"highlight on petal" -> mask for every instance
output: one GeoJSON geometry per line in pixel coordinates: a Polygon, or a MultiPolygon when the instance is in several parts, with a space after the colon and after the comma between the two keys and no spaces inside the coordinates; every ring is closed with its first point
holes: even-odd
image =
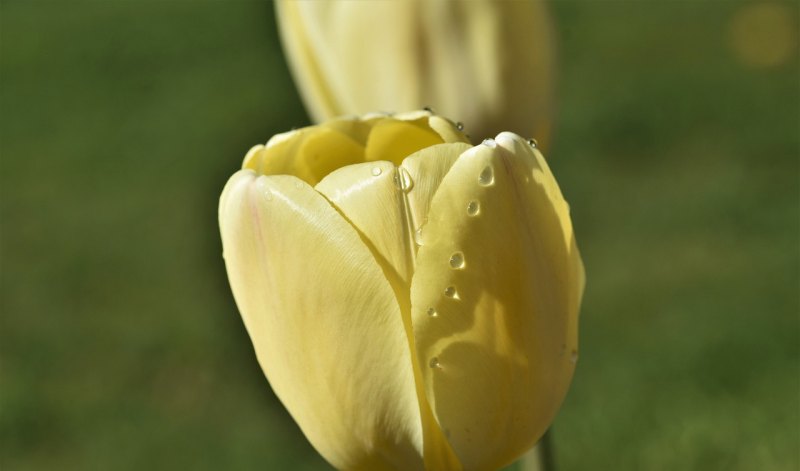
{"type": "Polygon", "coordinates": [[[541,154],[516,135],[505,133],[462,154],[445,176],[432,201],[411,287],[412,317],[418,356],[423,366],[427,397],[437,419],[465,470],[497,469],[511,462],[538,440],[554,417],[570,383],[577,354],[577,312],[583,287],[583,268],[573,237],[567,207],[541,154]]]}
{"type": "Polygon", "coordinates": [[[315,448],[336,468],[358,470],[423,469],[423,439],[420,413],[408,337],[396,298],[382,271],[354,228],[317,191],[293,176],[257,176],[252,170],[243,170],[232,176],[221,197],[219,214],[225,261],[233,293],[262,367],[272,387],[315,448]]]}

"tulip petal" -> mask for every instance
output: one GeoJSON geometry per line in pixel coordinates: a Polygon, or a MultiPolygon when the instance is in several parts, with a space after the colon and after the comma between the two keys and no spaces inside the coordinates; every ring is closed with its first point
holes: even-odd
{"type": "Polygon", "coordinates": [[[258,359],[275,392],[319,452],[337,468],[358,470],[423,469],[421,421],[408,335],[394,293],[377,263],[352,226],[314,189],[293,176],[258,176],[251,170],[241,170],[230,179],[221,197],[219,215],[226,266],[234,296],[254,345],[258,359]]]}
{"type": "MultiPolygon", "coordinates": [[[[348,166],[337,170],[326,177],[314,188],[327,198],[358,231],[383,269],[387,279],[394,285],[396,294],[409,291],[415,255],[413,236],[414,226],[407,213],[404,191],[400,188],[402,175],[392,162],[381,161],[348,166]]],[[[406,293],[402,298],[409,298],[406,293]]]]}
{"type": "Polygon", "coordinates": [[[362,146],[366,146],[367,139],[372,127],[372,123],[367,120],[356,117],[344,117],[324,122],[318,126],[321,126],[335,130],[345,134],[362,146]]]}
{"type": "Polygon", "coordinates": [[[306,129],[299,129],[275,135],[268,141],[266,145],[258,145],[252,148],[246,155],[241,167],[253,170],[260,174],[294,174],[294,157],[297,148],[304,138],[307,131],[306,129]]]}
{"type": "Polygon", "coordinates": [[[326,175],[337,168],[364,161],[364,147],[356,140],[361,136],[355,125],[347,127],[333,125],[329,127],[325,126],[308,127],[274,136],[265,146],[257,146],[250,150],[244,159],[243,168],[248,168],[265,175],[294,175],[313,186],[326,175]]]}
{"type": "Polygon", "coordinates": [[[420,237],[416,230],[424,223],[431,200],[440,183],[460,154],[470,148],[465,143],[435,145],[419,151],[407,157],[399,168],[390,162],[381,161],[343,167],[326,176],[316,187],[345,217],[360,233],[395,288],[398,298],[408,298],[416,253],[415,240],[420,237]]]}
{"type": "Polygon", "coordinates": [[[432,200],[427,223],[423,229],[424,243],[418,252],[411,293],[414,336],[420,363],[424,366],[426,393],[435,415],[465,469],[495,469],[509,463],[535,443],[552,420],[569,386],[577,357],[577,313],[583,286],[583,270],[572,232],[567,205],[542,155],[518,136],[504,132],[495,140],[468,150],[453,164],[432,200]]]}
{"type": "Polygon", "coordinates": [[[457,142],[470,143],[469,138],[462,132],[463,124],[454,125],[452,122],[440,116],[434,116],[436,115],[430,117],[428,123],[430,127],[440,135],[445,142],[457,142]]]}
{"type": "Polygon", "coordinates": [[[365,161],[374,161],[385,160],[399,165],[405,157],[417,151],[436,144],[440,144],[444,142],[441,136],[427,125],[427,116],[421,123],[390,118],[382,119],[375,123],[369,135],[365,151],[365,161]]]}
{"type": "MultiPolygon", "coordinates": [[[[416,230],[425,218],[433,195],[452,164],[470,146],[460,143],[435,145],[419,151],[405,159],[399,168],[390,162],[383,161],[350,166],[336,170],[318,184],[315,188],[326,197],[358,231],[380,265],[393,288],[402,313],[404,323],[409,335],[412,331],[411,317],[410,288],[416,254],[416,230]]],[[[410,343],[419,392],[427,470],[460,469],[457,460],[433,417],[425,397],[421,374],[422,369],[416,359],[416,349],[410,343]]]]}
{"type": "Polygon", "coordinates": [[[313,186],[333,170],[349,165],[364,162],[364,147],[348,135],[333,129],[321,126],[309,129],[313,130],[298,148],[295,166],[296,175],[313,186]]]}

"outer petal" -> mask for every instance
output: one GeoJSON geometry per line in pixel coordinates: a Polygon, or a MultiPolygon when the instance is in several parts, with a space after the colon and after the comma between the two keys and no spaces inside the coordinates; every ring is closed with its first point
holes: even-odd
{"type": "Polygon", "coordinates": [[[273,389],[318,451],[337,468],[352,470],[422,469],[423,465],[420,415],[408,338],[397,301],[385,276],[356,232],[322,196],[300,180],[290,176],[258,176],[245,169],[231,177],[220,200],[220,223],[227,270],[233,292],[261,365],[273,389]]]}
{"type": "Polygon", "coordinates": [[[583,268],[574,241],[567,206],[541,154],[516,135],[504,132],[493,141],[465,152],[452,167],[434,196],[423,233],[424,245],[419,249],[411,296],[414,332],[420,361],[425,367],[426,392],[435,414],[465,469],[495,469],[509,463],[536,442],[554,417],[570,383],[577,354],[577,313],[583,286],[583,268]]]}

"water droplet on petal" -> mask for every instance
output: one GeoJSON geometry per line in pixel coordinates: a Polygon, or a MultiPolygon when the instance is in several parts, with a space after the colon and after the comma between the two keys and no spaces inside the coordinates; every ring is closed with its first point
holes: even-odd
{"type": "Polygon", "coordinates": [[[429,362],[429,366],[432,368],[436,369],[440,369],[441,367],[438,357],[433,357],[429,362]]]}
{"type": "Polygon", "coordinates": [[[379,167],[373,167],[371,171],[371,172],[373,176],[377,176],[381,175],[382,171],[383,170],[379,167]]]}
{"type": "Polygon", "coordinates": [[[480,203],[477,201],[473,201],[468,202],[467,209],[467,214],[470,216],[475,216],[479,214],[480,210],[480,203]]]}
{"type": "Polygon", "coordinates": [[[273,199],[273,194],[271,191],[267,190],[266,192],[265,190],[264,196],[266,201],[272,201],[273,199]]]}
{"type": "Polygon", "coordinates": [[[494,184],[494,174],[492,166],[486,166],[481,172],[479,176],[479,183],[484,186],[488,186],[494,184]]]}
{"type": "Polygon", "coordinates": [[[431,307],[427,311],[428,316],[433,317],[437,317],[438,315],[438,313],[436,309],[431,307]]]}
{"type": "Polygon", "coordinates": [[[395,183],[398,188],[406,192],[410,191],[413,186],[413,181],[408,171],[404,168],[400,167],[397,172],[394,178],[395,183]]]}
{"type": "Polygon", "coordinates": [[[492,148],[496,148],[497,144],[497,142],[493,139],[489,138],[484,140],[483,140],[482,144],[488,147],[492,148]]]}
{"type": "Polygon", "coordinates": [[[458,122],[456,123],[456,127],[459,131],[463,131],[464,129],[464,124],[460,122],[458,122]]]}
{"type": "Polygon", "coordinates": [[[570,358],[570,362],[574,364],[576,364],[578,360],[578,351],[576,350],[572,350],[570,358]]]}
{"type": "Polygon", "coordinates": [[[449,262],[451,267],[455,269],[460,269],[465,266],[465,262],[463,253],[459,252],[455,252],[450,258],[449,262]]]}
{"type": "Polygon", "coordinates": [[[529,138],[527,142],[532,147],[538,147],[538,142],[537,140],[533,138],[529,138]]]}
{"type": "Polygon", "coordinates": [[[444,291],[445,296],[446,296],[450,298],[458,298],[458,294],[456,288],[452,286],[448,286],[444,291]]]}
{"type": "Polygon", "coordinates": [[[416,244],[420,246],[424,245],[423,231],[423,227],[421,225],[414,233],[414,240],[416,244]]]}

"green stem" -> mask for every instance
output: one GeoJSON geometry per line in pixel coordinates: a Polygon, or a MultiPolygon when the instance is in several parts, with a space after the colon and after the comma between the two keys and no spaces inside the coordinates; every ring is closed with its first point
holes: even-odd
{"type": "Polygon", "coordinates": [[[525,455],[519,463],[519,471],[555,471],[552,431],[548,430],[533,449],[525,455]]]}
{"type": "Polygon", "coordinates": [[[555,464],[553,442],[552,433],[552,429],[549,429],[544,435],[540,441],[539,446],[541,448],[540,452],[542,467],[542,471],[555,471],[555,464]]]}

